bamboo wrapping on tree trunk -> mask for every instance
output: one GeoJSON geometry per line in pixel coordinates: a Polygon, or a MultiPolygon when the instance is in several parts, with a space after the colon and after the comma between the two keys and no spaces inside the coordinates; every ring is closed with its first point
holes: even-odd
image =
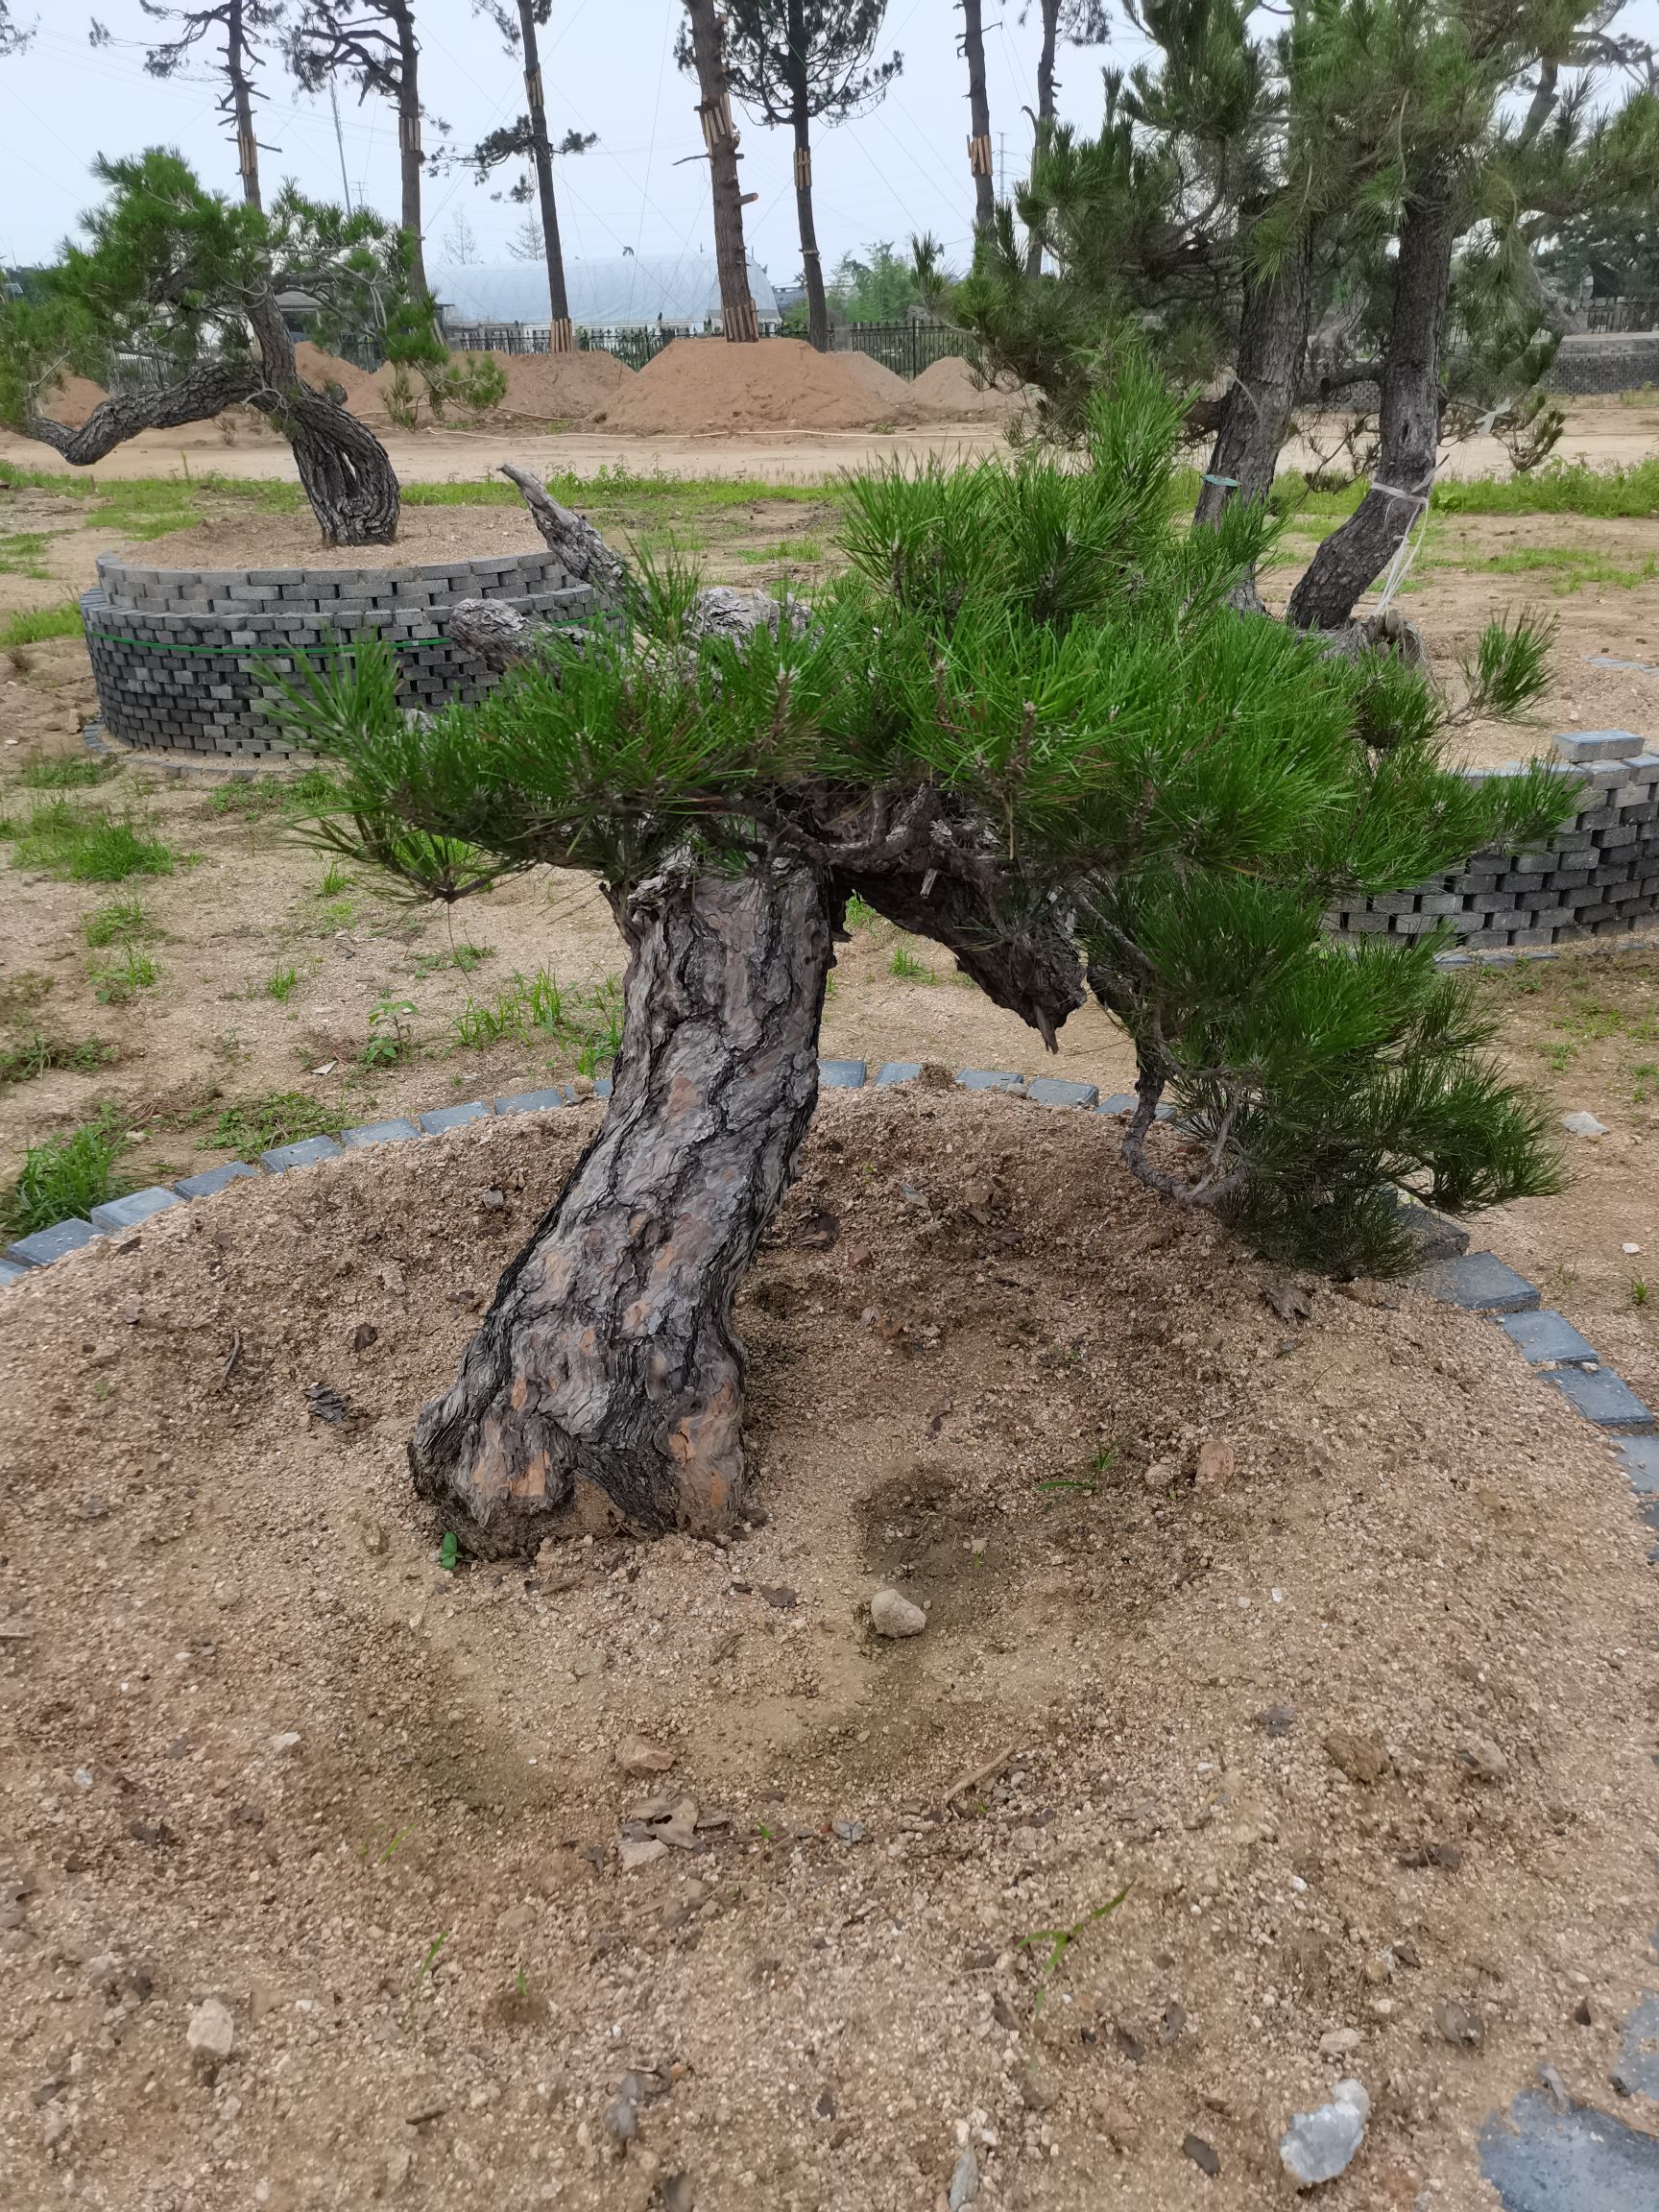
{"type": "Polygon", "coordinates": [[[817,1097],[817,1034],[832,949],[823,888],[808,870],[776,865],[735,879],[703,877],[677,860],[631,893],[620,916],[629,946],[624,1033],[606,1118],[529,1244],[501,1278],[489,1316],[466,1351],[454,1387],[421,1413],[409,1452],[416,1484],[469,1551],[491,1556],[527,1552],[595,1499],[642,1529],[722,1530],[742,1508],[742,1354],[730,1321],[733,1291],[792,1176],[817,1097]]]}
{"type": "Polygon", "coordinates": [[[993,151],[989,135],[968,138],[968,150],[970,172],[975,177],[991,177],[994,172],[993,151]]]}
{"type": "Polygon", "coordinates": [[[794,153],[794,183],[797,190],[810,189],[812,180],[811,153],[809,147],[798,147],[794,153]]]}

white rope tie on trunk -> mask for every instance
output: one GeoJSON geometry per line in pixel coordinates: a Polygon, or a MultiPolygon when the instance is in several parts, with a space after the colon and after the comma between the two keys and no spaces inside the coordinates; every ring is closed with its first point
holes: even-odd
{"type": "Polygon", "coordinates": [[[1403,587],[1426,536],[1434,473],[1431,469],[1422,487],[1414,491],[1372,481],[1370,491],[1384,496],[1408,503],[1414,511],[1384,572],[1376,613],[1379,616],[1386,613],[1394,597],[1403,587]]]}

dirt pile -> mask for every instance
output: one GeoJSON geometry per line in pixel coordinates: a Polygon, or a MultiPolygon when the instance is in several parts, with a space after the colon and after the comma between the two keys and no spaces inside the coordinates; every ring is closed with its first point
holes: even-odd
{"type": "Polygon", "coordinates": [[[489,421],[506,420],[528,422],[542,430],[555,421],[581,424],[609,421],[620,391],[634,380],[635,372],[616,357],[601,349],[556,355],[495,355],[507,381],[507,396],[489,421]]]}
{"type": "Polygon", "coordinates": [[[40,412],[45,418],[76,427],[81,426],[108,395],[104,389],[89,379],[72,374],[60,379],[40,399],[40,412]]]}
{"type": "Polygon", "coordinates": [[[716,339],[678,339],[654,359],[619,393],[607,420],[609,428],[637,434],[685,435],[786,429],[848,430],[899,422],[908,391],[902,379],[866,356],[855,353],[818,353],[802,340],[769,339],[754,345],[732,345],[716,339]]]}
{"type": "Polygon", "coordinates": [[[907,387],[905,422],[962,421],[1004,422],[1022,412],[1026,403],[1022,393],[977,386],[969,364],[958,357],[945,357],[929,365],[907,387]]]}
{"type": "Polygon", "coordinates": [[[12,2060],[0,2078],[9,2211],[188,2201],[196,2212],[387,2200],[405,2206],[903,2212],[937,2202],[972,2149],[980,2202],[1006,2212],[1282,2206],[1275,2132],[1354,2074],[1372,2091],[1370,2135],[1331,2211],[1479,2202],[1475,2133],[1551,2057],[1571,2096],[1603,2104],[1622,2015],[1651,1970],[1638,1865],[1654,1815],[1642,1714],[1653,1677],[1642,1534],[1609,1455],[1487,1323],[1390,1293],[1311,1286],[1311,1313],[1287,1333],[1259,1265],[1127,1179],[1109,1125],[994,1097],[910,1091],[825,1100],[797,1186],[742,1294],[758,1524],[729,1551],[601,1529],[520,1564],[445,1573],[409,1489],[403,1441],[592,1127],[595,1107],[503,1120],[243,1187],[81,1255],[8,1294],[0,1357],[0,1906],[12,2060]],[[924,1606],[926,1631],[897,1645],[869,1632],[870,1598],[887,1586],[924,1606]]]}
{"type": "Polygon", "coordinates": [[[333,384],[342,388],[346,408],[371,426],[380,428],[386,421],[379,373],[367,372],[306,340],[296,345],[296,358],[301,376],[319,389],[333,384]]]}

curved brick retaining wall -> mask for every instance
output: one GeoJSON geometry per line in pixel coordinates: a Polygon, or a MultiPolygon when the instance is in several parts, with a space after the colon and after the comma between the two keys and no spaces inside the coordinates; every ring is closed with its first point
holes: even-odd
{"type": "MultiPolygon", "coordinates": [[[[1433,879],[1412,891],[1374,899],[1331,917],[1333,926],[1343,934],[1419,935],[1448,926],[1471,953],[1501,948],[1538,948],[1585,934],[1623,930],[1659,910],[1659,757],[1635,733],[1612,731],[1555,739],[1555,757],[1584,785],[1575,818],[1549,847],[1518,854],[1493,850],[1478,854],[1459,871],[1433,879]]],[[[1474,770],[1472,778],[1502,772],[1474,770]]]]}
{"type": "Polygon", "coordinates": [[[394,645],[406,704],[425,708],[481,697],[492,680],[443,636],[446,609],[462,598],[501,599],[525,613],[577,620],[590,610],[593,595],[567,576],[555,555],[545,550],[403,566],[184,570],[145,567],[120,556],[99,557],[99,585],[81,599],[82,612],[105,728],[122,744],[167,753],[233,757],[276,757],[292,753],[274,720],[279,683],[365,634],[383,636],[394,645]]]}

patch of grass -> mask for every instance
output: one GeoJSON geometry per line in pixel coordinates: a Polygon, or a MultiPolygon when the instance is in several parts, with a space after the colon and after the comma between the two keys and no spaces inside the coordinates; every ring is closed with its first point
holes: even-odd
{"type": "Polygon", "coordinates": [[[0,574],[16,574],[45,581],[51,573],[45,565],[45,554],[49,540],[48,534],[40,532],[0,533],[0,574]]]}
{"type": "Polygon", "coordinates": [[[934,985],[938,980],[936,973],[902,945],[894,947],[889,965],[890,972],[895,977],[934,985]]]}
{"type": "Polygon", "coordinates": [[[115,758],[81,755],[38,759],[29,762],[21,771],[19,781],[23,787],[33,789],[68,789],[94,786],[119,771],[123,763],[115,758]]]}
{"type": "Polygon", "coordinates": [[[411,955],[411,963],[418,976],[423,977],[453,968],[467,974],[494,954],[493,948],[462,944],[439,953],[417,951],[411,955]]]}
{"type": "Polygon", "coordinates": [[[25,1039],[0,1046],[0,1084],[28,1082],[54,1069],[86,1073],[111,1064],[119,1058],[116,1046],[95,1037],[73,1045],[36,1031],[25,1039]]]}
{"type": "Polygon", "coordinates": [[[87,972],[100,1003],[125,1003],[142,990],[153,988],[157,979],[157,971],[152,956],[128,945],[118,960],[93,965],[87,972]]]}
{"type": "Polygon", "coordinates": [[[276,968],[265,980],[262,989],[265,996],[280,1003],[285,1003],[298,986],[299,973],[294,965],[276,968]]]}
{"type": "Polygon", "coordinates": [[[1631,1278],[1630,1294],[1632,1305],[1638,1308],[1647,1305],[1649,1294],[1649,1286],[1645,1278],[1637,1275],[1631,1278]]]}
{"type": "Polygon", "coordinates": [[[1632,1070],[1633,1083],[1632,1094],[1632,1102],[1639,1105],[1647,1102],[1651,1087],[1659,1082],[1659,1063],[1646,1061],[1637,1064],[1632,1070]]]}
{"type": "Polygon", "coordinates": [[[219,1113],[210,1135],[201,1141],[201,1149],[228,1148],[242,1154],[256,1154],[270,1148],[314,1137],[337,1135],[347,1119],[344,1112],[301,1092],[272,1090],[253,1097],[232,1103],[219,1113]]]}
{"type": "Polygon", "coordinates": [[[349,887],[349,878],[344,866],[338,861],[333,861],[328,864],[316,889],[315,896],[321,901],[331,901],[339,898],[349,887]]]}
{"type": "Polygon", "coordinates": [[[141,902],[134,897],[109,902],[83,918],[83,931],[87,947],[102,950],[113,944],[146,941],[157,936],[158,931],[141,902]]]}
{"type": "Polygon", "coordinates": [[[1035,1930],[1021,1939],[1015,1948],[1029,1950],[1035,1960],[1045,1946],[1046,1954],[1039,1961],[1039,1985],[1033,2008],[1034,2012],[1040,2012],[1052,1984],[1070,1950],[1091,1927],[1113,1913],[1122,1905],[1133,1885],[1128,1884],[1104,1904],[1086,1912],[1066,1928],[1035,1930]]]}
{"type": "Polygon", "coordinates": [[[1641,569],[1623,567],[1591,548],[1525,548],[1491,557],[1474,556],[1457,565],[1471,570],[1503,575],[1547,573],[1556,578],[1553,588],[1558,595],[1569,595],[1589,584],[1629,589],[1652,580],[1659,571],[1659,560],[1650,555],[1641,569]]]}
{"type": "Polygon", "coordinates": [[[71,1217],[87,1214],[90,1208],[119,1194],[132,1186],[117,1174],[115,1164],[126,1142],[118,1123],[107,1113],[96,1120],[27,1149],[23,1167],[0,1203],[0,1215],[9,1234],[16,1238],[71,1217]]]}
{"type": "Polygon", "coordinates": [[[165,841],[150,835],[129,816],[115,819],[100,808],[83,812],[60,799],[36,810],[15,834],[14,858],[20,868],[39,868],[56,877],[73,881],[119,882],[134,875],[172,875],[179,857],[165,841]]]}
{"type": "Polygon", "coordinates": [[[469,999],[452,1023],[458,1044],[476,1049],[509,1039],[524,1044],[546,1040],[573,1054],[578,1071],[589,1074],[613,1060],[620,1046],[622,1022],[621,986],[617,978],[607,978],[590,991],[564,986],[544,968],[529,978],[517,973],[490,1000],[469,999]]]}
{"type": "Polygon", "coordinates": [[[846,926],[851,929],[858,928],[867,929],[875,927],[882,919],[874,907],[870,906],[858,894],[854,893],[848,898],[845,913],[846,926]]]}
{"type": "Polygon", "coordinates": [[[249,821],[259,820],[282,807],[282,793],[272,780],[233,781],[221,786],[207,801],[208,811],[220,816],[237,816],[249,821]]]}
{"type": "Polygon", "coordinates": [[[61,637],[80,637],[84,631],[79,604],[71,603],[60,607],[16,613],[0,624],[0,652],[61,637]]]}

